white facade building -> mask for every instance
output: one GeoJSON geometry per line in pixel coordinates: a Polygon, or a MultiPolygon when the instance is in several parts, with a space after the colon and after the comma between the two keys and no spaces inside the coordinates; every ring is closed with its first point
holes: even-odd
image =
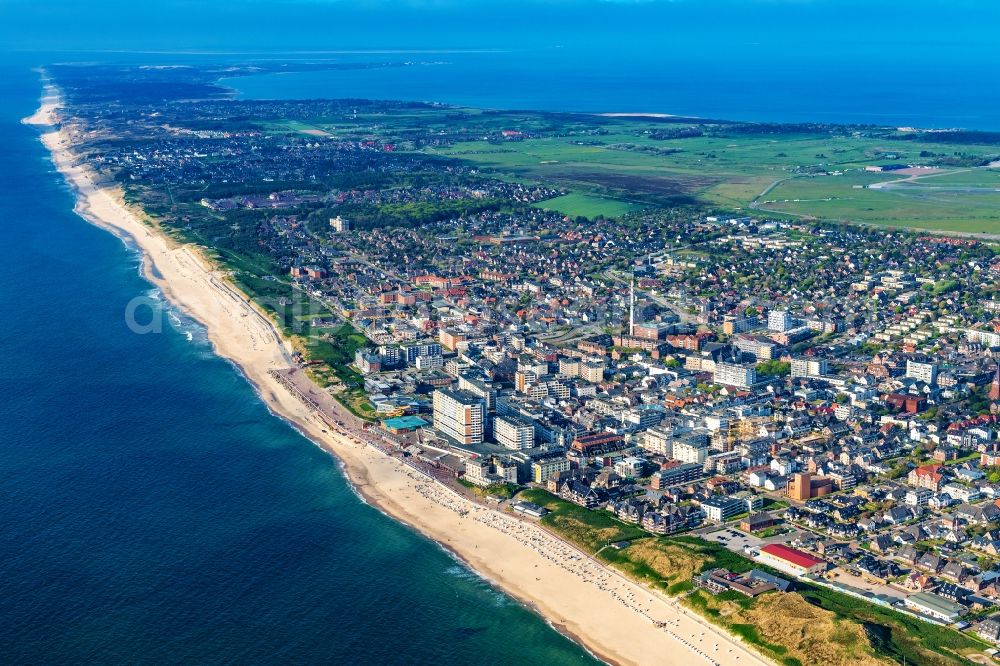
{"type": "Polygon", "coordinates": [[[768,313],[768,329],[778,332],[785,332],[794,327],[794,319],[788,311],[784,310],[773,310],[768,313]]]}
{"type": "Polygon", "coordinates": [[[516,450],[531,448],[534,444],[534,425],[514,416],[497,416],[493,422],[493,433],[495,441],[506,448],[516,450]]]}
{"type": "Polygon", "coordinates": [[[433,392],[433,404],[434,426],[439,433],[459,444],[481,444],[484,440],[484,425],[486,416],[485,401],[479,397],[467,392],[448,389],[439,389],[433,392]]]}
{"type": "Polygon", "coordinates": [[[713,375],[713,381],[717,384],[719,384],[741,388],[748,388],[754,385],[757,381],[756,370],[753,366],[747,366],[738,364],[722,363],[717,363],[713,375]]]}
{"type": "Polygon", "coordinates": [[[828,374],[828,363],[826,359],[820,358],[797,358],[791,360],[791,377],[817,377],[828,374]]]}

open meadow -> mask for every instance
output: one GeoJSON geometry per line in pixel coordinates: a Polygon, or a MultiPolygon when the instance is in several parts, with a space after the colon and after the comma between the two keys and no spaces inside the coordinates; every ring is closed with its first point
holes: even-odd
{"type": "Polygon", "coordinates": [[[753,209],[784,217],[895,226],[966,233],[1000,234],[1000,169],[987,167],[1000,156],[1000,134],[904,132],[891,128],[825,125],[760,125],[686,119],[501,111],[414,104],[376,112],[366,109],[344,116],[273,120],[257,123],[265,132],[317,138],[390,142],[395,151],[458,162],[504,179],[532,182],[561,189],[564,194],[536,204],[540,208],[583,217],[617,217],[638,210],[669,206],[695,206],[719,214],[746,214],[753,209]],[[934,167],[916,170],[869,172],[864,168],[884,165],[934,167]]]}

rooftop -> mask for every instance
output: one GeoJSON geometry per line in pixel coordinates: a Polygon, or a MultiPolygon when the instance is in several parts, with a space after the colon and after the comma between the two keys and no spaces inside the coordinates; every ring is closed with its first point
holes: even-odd
{"type": "Polygon", "coordinates": [[[427,422],[416,416],[401,416],[387,419],[383,423],[385,427],[394,430],[412,429],[426,426],[427,422]]]}
{"type": "Polygon", "coordinates": [[[779,544],[769,544],[762,547],[760,551],[786,561],[797,566],[808,568],[820,564],[825,564],[825,560],[796,549],[779,544]]]}

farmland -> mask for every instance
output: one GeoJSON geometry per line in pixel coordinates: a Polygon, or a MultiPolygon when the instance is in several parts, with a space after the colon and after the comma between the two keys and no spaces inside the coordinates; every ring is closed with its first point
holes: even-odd
{"type": "Polygon", "coordinates": [[[825,125],[759,125],[697,120],[482,110],[432,105],[416,105],[335,116],[258,123],[265,132],[311,138],[390,142],[398,152],[461,164],[500,178],[560,188],[565,194],[537,205],[575,217],[618,217],[634,211],[660,207],[694,207],[720,214],[737,214],[752,209],[782,217],[929,229],[953,232],[1000,234],[1000,169],[988,167],[1000,154],[1000,137],[985,133],[900,132],[892,128],[825,125]],[[865,167],[888,164],[933,167],[914,174],[865,172],[865,167]],[[891,186],[868,187],[893,181],[905,181],[891,186]]]}
{"type": "MultiPolygon", "coordinates": [[[[779,134],[763,136],[708,136],[655,140],[642,133],[650,131],[637,122],[634,128],[621,127],[593,142],[570,136],[529,139],[500,146],[484,142],[469,142],[430,151],[434,155],[459,159],[493,171],[550,182],[576,193],[602,197],[597,206],[568,206],[567,214],[599,213],[609,216],[620,215],[624,206],[694,204],[732,213],[745,209],[766,191],[758,209],[795,217],[974,233],[1000,233],[1000,192],[987,191],[1000,185],[1000,173],[997,169],[944,166],[940,172],[896,187],[868,190],[867,185],[905,178],[891,173],[867,173],[864,167],[894,160],[930,165],[941,152],[941,145],[894,141],[858,134],[779,134]]],[[[996,146],[962,146],[960,153],[981,155],[984,160],[998,151],[996,146]]]]}
{"type": "MultiPolygon", "coordinates": [[[[1000,233],[1000,191],[969,191],[961,189],[937,189],[949,174],[936,176],[933,181],[927,180],[874,189],[869,186],[892,179],[881,173],[852,172],[843,175],[802,177],[786,180],[774,188],[758,204],[761,210],[821,219],[970,233],[1000,233]]],[[[973,184],[979,174],[966,171],[955,176],[973,184]]],[[[989,177],[985,174],[977,180],[982,181],[989,177]]]]}

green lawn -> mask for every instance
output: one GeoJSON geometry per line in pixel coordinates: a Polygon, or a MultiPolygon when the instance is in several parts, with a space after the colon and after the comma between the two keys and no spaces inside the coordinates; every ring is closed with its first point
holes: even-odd
{"type": "Polygon", "coordinates": [[[626,213],[639,209],[639,205],[617,199],[578,192],[574,192],[540,202],[535,206],[543,209],[556,211],[572,217],[581,216],[592,218],[599,216],[611,218],[618,217],[626,213]]]}
{"type": "Polygon", "coordinates": [[[577,198],[543,203],[569,214],[622,214],[630,204],[655,204],[697,203],[732,210],[744,209],[775,182],[780,183],[763,197],[762,209],[789,218],[803,217],[883,225],[967,232],[1000,233],[1000,192],[987,192],[985,188],[1000,187],[1000,169],[946,168],[944,173],[928,174],[912,183],[874,191],[863,186],[905,178],[892,172],[868,173],[859,170],[866,166],[890,162],[928,164],[955,153],[986,158],[1000,153],[998,146],[972,145],[955,146],[846,133],[782,134],[740,134],[655,140],[646,135],[647,126],[637,118],[608,125],[606,133],[594,138],[560,135],[500,143],[475,141],[425,149],[427,153],[455,158],[504,174],[534,179],[570,189],[577,198]],[[984,191],[958,191],[957,187],[978,187],[984,191]],[[841,175],[811,175],[839,171],[841,175]],[[611,209],[600,203],[612,199],[611,209]]]}
{"type": "Polygon", "coordinates": [[[759,203],[760,209],[823,219],[882,225],[963,232],[1000,234],[1000,192],[968,192],[932,189],[914,185],[880,189],[873,189],[867,186],[895,179],[883,173],[854,172],[838,176],[801,177],[788,180],[775,187],[759,203]]]}

